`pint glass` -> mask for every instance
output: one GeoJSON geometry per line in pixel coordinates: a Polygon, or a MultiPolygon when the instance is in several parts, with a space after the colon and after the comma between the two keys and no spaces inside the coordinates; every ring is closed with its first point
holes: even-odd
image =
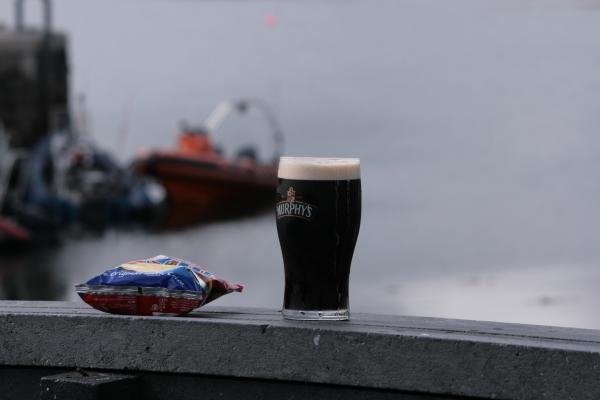
{"type": "Polygon", "coordinates": [[[348,291],[351,262],[359,230],[361,215],[361,197],[360,160],[353,158],[330,158],[282,157],[279,164],[276,211],[278,235],[283,257],[285,277],[283,316],[288,319],[315,320],[345,320],[349,318],[348,291]]]}

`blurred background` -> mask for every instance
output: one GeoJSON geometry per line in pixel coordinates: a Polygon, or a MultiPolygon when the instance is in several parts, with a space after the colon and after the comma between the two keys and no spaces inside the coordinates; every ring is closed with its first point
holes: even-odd
{"type": "Polygon", "coordinates": [[[589,0],[480,0],[280,1],[57,0],[51,3],[51,40],[44,31],[44,13],[36,0],[24,3],[24,26],[20,37],[14,25],[14,3],[0,1],[0,82],[1,116],[13,123],[4,121],[3,179],[5,244],[0,249],[0,298],[78,300],[72,286],[124,261],[161,254],[190,259],[224,278],[247,285],[243,294],[229,294],[214,304],[280,308],[283,294],[283,269],[272,208],[195,223],[175,229],[149,228],[144,223],[165,211],[161,176],[131,176],[132,164],[143,162],[150,149],[175,149],[183,136],[206,137],[206,118],[223,99],[262,99],[263,111],[235,102],[230,116],[210,137],[223,158],[251,145],[250,168],[267,170],[278,150],[272,131],[284,133],[284,155],[341,156],[362,158],[363,218],[351,273],[351,311],[504,321],[592,328],[600,328],[600,245],[600,2],[589,0]],[[11,119],[25,92],[16,83],[41,74],[45,91],[34,110],[53,109],[29,143],[20,143],[19,121],[31,121],[35,111],[11,119]],[[102,206],[116,222],[99,226],[93,217],[98,201],[82,206],[94,178],[94,193],[103,188],[102,206]],[[47,159],[80,179],[84,183],[56,186],[57,171],[48,179],[47,159]],[[39,193],[38,175],[63,191],[39,193]],[[27,45],[21,35],[32,37],[42,45],[27,45]],[[42,146],[47,133],[55,137],[42,146]],[[43,68],[54,70],[43,79],[43,68]]]}

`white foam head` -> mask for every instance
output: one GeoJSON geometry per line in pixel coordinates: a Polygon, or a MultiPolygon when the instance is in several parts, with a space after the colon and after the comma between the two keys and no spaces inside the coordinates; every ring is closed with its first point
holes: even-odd
{"type": "Polygon", "coordinates": [[[307,180],[347,180],[360,179],[360,160],[357,158],[328,158],[306,157],[281,157],[279,163],[278,177],[284,179],[307,180]]]}

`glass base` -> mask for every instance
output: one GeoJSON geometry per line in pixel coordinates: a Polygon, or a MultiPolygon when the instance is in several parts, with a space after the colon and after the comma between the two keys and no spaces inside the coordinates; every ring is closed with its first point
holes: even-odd
{"type": "Polygon", "coordinates": [[[319,320],[328,321],[333,321],[348,320],[350,315],[349,310],[345,309],[341,310],[300,310],[282,309],[283,318],[291,320],[300,320],[315,321],[319,320]]]}

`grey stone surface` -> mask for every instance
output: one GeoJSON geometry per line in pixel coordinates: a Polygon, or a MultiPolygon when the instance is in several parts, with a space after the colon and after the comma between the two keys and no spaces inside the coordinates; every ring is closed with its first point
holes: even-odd
{"type": "Polygon", "coordinates": [[[135,400],[139,399],[140,390],[139,379],[135,376],[101,372],[79,370],[48,376],[42,377],[40,381],[40,400],[135,400]]]}
{"type": "Polygon", "coordinates": [[[282,320],[277,311],[254,309],[234,309],[210,307],[186,317],[137,317],[102,314],[80,303],[42,302],[6,302],[0,302],[0,365],[72,367],[207,375],[330,384],[367,388],[501,399],[600,399],[600,331],[486,322],[355,314],[350,322],[303,322],[282,320]]]}

